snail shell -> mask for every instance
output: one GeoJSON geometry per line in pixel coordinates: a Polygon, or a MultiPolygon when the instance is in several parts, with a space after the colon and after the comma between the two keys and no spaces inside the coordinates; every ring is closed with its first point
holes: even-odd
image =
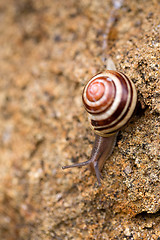
{"type": "Polygon", "coordinates": [[[94,130],[95,134],[105,137],[111,136],[121,129],[128,122],[132,115],[135,109],[137,100],[137,94],[135,86],[133,82],[123,73],[111,70],[106,70],[105,72],[98,74],[91,79],[87,84],[84,89],[82,96],[82,98],[85,108],[89,115],[89,120],[91,128],[94,130]]]}

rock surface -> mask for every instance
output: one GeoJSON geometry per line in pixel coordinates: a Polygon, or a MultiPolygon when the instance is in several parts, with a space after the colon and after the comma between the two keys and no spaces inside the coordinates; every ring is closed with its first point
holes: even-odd
{"type": "Polygon", "coordinates": [[[107,160],[102,172],[103,180],[102,186],[98,188],[96,180],[85,168],[80,168],[63,171],[60,167],[73,162],[81,162],[89,158],[94,139],[94,135],[89,128],[87,117],[81,102],[81,94],[84,84],[95,74],[105,69],[102,59],[103,51],[102,44],[107,22],[113,9],[113,3],[107,0],[63,1],[6,0],[0,2],[0,64],[1,68],[0,73],[0,184],[0,239],[7,240],[43,239],[47,240],[76,239],[101,239],[160,240],[160,179],[159,175],[160,163],[158,156],[158,118],[160,106],[158,105],[159,81],[160,31],[159,15],[160,11],[159,0],[124,1],[122,5],[116,12],[116,18],[108,37],[109,53],[112,57],[118,70],[122,71],[134,81],[138,91],[138,104],[137,111],[130,124],[119,133],[116,147],[111,157],[107,160]]]}

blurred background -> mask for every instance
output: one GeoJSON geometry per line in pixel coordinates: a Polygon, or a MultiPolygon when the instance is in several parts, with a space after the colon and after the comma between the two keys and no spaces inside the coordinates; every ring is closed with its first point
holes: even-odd
{"type": "Polygon", "coordinates": [[[156,0],[117,1],[105,0],[85,0],[81,1],[71,0],[36,0],[1,0],[0,5],[0,239],[7,240],[25,240],[32,239],[36,240],[87,239],[137,239],[160,240],[160,180],[159,175],[160,161],[158,157],[158,118],[159,112],[158,97],[159,92],[158,85],[159,81],[158,70],[160,47],[160,17],[160,2],[156,0]],[[81,101],[81,95],[84,84],[95,74],[105,69],[103,58],[106,54],[111,56],[118,70],[123,72],[132,79],[138,89],[138,104],[137,111],[129,126],[119,133],[116,146],[112,155],[107,161],[102,172],[103,180],[102,187],[98,188],[95,177],[83,168],[72,169],[64,171],[60,168],[67,164],[84,161],[90,156],[94,135],[89,126],[86,114],[81,101]],[[107,48],[103,44],[106,37],[107,48]]]}

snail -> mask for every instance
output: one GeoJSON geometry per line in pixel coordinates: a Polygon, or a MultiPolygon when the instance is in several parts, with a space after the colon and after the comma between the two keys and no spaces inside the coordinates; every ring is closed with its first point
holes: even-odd
{"type": "MultiPolygon", "coordinates": [[[[118,131],[126,125],[132,116],[134,112],[136,106],[137,100],[137,92],[134,84],[124,73],[113,70],[107,70],[91,78],[84,88],[82,95],[82,100],[85,108],[88,113],[90,125],[93,130],[95,134],[95,140],[91,154],[91,158],[84,162],[62,167],[64,169],[75,167],[79,167],[89,165],[92,172],[96,175],[99,185],[101,185],[101,176],[100,171],[101,171],[106,160],[111,154],[115,145],[118,131]]],[[[115,69],[112,65],[111,69],[115,69]]]]}

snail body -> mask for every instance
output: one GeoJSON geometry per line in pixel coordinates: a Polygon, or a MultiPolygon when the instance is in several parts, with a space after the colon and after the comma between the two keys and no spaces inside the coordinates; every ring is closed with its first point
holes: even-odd
{"type": "Polygon", "coordinates": [[[135,86],[133,82],[124,74],[120,72],[113,70],[107,70],[91,78],[84,88],[82,96],[82,100],[85,108],[88,113],[90,125],[93,130],[95,134],[95,140],[92,151],[90,159],[84,162],[62,167],[64,169],[74,167],[78,167],[86,165],[90,166],[91,171],[95,173],[98,181],[99,185],[101,184],[101,176],[100,171],[101,171],[106,160],[111,154],[115,145],[118,131],[126,125],[132,116],[136,106],[137,100],[137,94],[135,86]]]}

